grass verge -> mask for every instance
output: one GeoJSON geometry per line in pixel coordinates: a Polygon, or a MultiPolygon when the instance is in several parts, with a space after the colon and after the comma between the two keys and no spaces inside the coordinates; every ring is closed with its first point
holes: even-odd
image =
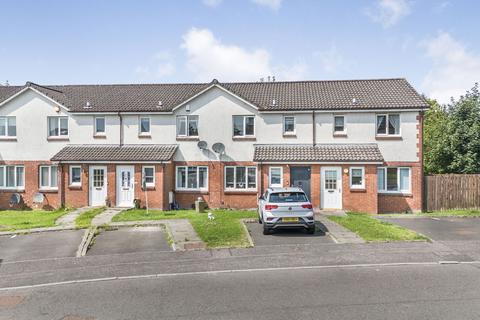
{"type": "Polygon", "coordinates": [[[162,211],[154,210],[149,210],[148,215],[146,210],[131,209],[123,212],[113,218],[114,222],[129,221],[154,220],[175,219],[188,219],[199,236],[206,244],[208,248],[231,247],[247,247],[249,243],[247,236],[240,220],[244,218],[254,218],[258,215],[255,211],[235,210],[211,210],[215,217],[215,220],[208,220],[208,213],[197,213],[192,210],[162,211]]]}
{"type": "Polygon", "coordinates": [[[357,234],[366,241],[373,242],[398,241],[428,240],[428,238],[408,229],[386,222],[371,217],[367,214],[357,213],[347,213],[347,217],[333,216],[329,216],[328,218],[357,234]]]}
{"type": "Polygon", "coordinates": [[[102,207],[98,208],[94,208],[86,211],[81,214],[76,218],[75,223],[77,228],[86,228],[90,227],[91,223],[91,222],[95,216],[105,211],[105,207],[102,207]]]}
{"type": "Polygon", "coordinates": [[[6,210],[0,211],[0,231],[11,231],[16,230],[37,228],[46,227],[51,227],[55,226],[55,222],[58,218],[67,213],[71,211],[71,209],[59,209],[54,211],[38,210],[27,211],[23,210],[6,210]]]}

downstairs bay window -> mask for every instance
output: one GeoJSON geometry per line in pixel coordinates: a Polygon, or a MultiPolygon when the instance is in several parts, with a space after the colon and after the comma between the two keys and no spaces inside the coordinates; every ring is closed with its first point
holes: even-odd
{"type": "Polygon", "coordinates": [[[225,190],[256,191],[257,187],[257,168],[252,166],[225,166],[225,180],[224,184],[225,186],[225,190]]]}
{"type": "Polygon", "coordinates": [[[0,189],[4,189],[23,190],[25,185],[24,166],[12,165],[7,165],[3,166],[0,166],[0,189]]]}
{"type": "Polygon", "coordinates": [[[383,193],[411,193],[411,168],[407,167],[381,167],[377,169],[378,188],[378,192],[383,193]]]}
{"type": "Polygon", "coordinates": [[[187,191],[191,190],[198,191],[204,191],[208,190],[208,167],[204,166],[176,166],[176,190],[182,191],[183,190],[187,191]]]}

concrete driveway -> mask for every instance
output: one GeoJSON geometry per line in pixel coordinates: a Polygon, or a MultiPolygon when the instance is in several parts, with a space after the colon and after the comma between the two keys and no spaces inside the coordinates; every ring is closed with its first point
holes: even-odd
{"type": "Polygon", "coordinates": [[[381,220],[402,226],[420,233],[434,240],[441,241],[480,241],[480,218],[466,218],[438,217],[430,218],[432,217],[412,218],[388,218],[379,217],[381,220]]]}
{"type": "Polygon", "coordinates": [[[84,234],[84,230],[70,230],[66,231],[59,231],[36,233],[12,236],[0,236],[0,259],[3,261],[9,261],[32,260],[52,258],[75,257],[76,252],[84,234]]]}
{"type": "Polygon", "coordinates": [[[87,255],[95,255],[118,254],[152,251],[172,251],[171,247],[168,242],[165,230],[159,226],[140,226],[138,227],[120,227],[117,229],[109,231],[105,230],[95,237],[93,246],[88,250],[87,255]]]}
{"type": "Polygon", "coordinates": [[[330,236],[326,235],[326,227],[321,223],[316,221],[316,231],[314,235],[307,234],[303,229],[291,229],[277,230],[273,233],[269,235],[263,235],[263,228],[261,224],[257,223],[246,223],[247,228],[251,236],[255,246],[284,245],[311,244],[317,244],[334,243],[330,236]]]}

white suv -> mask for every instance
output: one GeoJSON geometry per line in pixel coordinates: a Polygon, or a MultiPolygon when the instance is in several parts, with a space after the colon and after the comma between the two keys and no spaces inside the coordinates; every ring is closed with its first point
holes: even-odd
{"type": "Polygon", "coordinates": [[[306,195],[302,189],[294,187],[288,188],[269,188],[259,199],[258,207],[259,223],[263,224],[263,234],[270,234],[272,230],[283,228],[305,228],[309,234],[315,233],[315,222],[313,208],[306,195]]]}

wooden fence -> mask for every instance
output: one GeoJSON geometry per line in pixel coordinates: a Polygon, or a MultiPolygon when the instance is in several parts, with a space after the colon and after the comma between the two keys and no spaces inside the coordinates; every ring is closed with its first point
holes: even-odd
{"type": "Polygon", "coordinates": [[[441,210],[461,208],[480,208],[480,174],[443,174],[437,175],[425,176],[425,194],[424,198],[425,204],[424,206],[427,211],[441,210]]]}

